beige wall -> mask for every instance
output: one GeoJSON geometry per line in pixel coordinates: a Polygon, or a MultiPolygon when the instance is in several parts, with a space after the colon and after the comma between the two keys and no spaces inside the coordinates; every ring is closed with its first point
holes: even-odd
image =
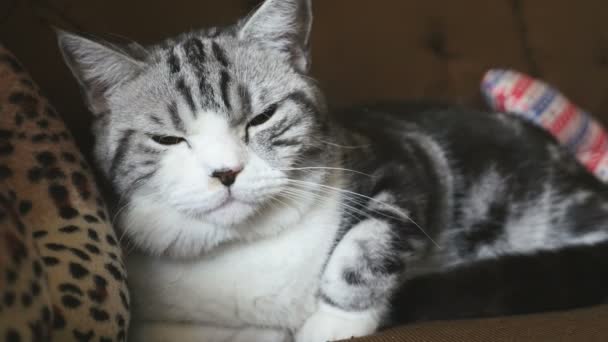
{"type": "MultiPolygon", "coordinates": [[[[325,90],[331,103],[339,105],[381,99],[399,99],[425,97],[436,97],[472,104],[480,104],[479,81],[484,71],[491,67],[511,67],[537,74],[556,84],[572,98],[608,122],[608,2],[600,0],[315,0],[316,24],[313,39],[314,73],[325,90]]],[[[151,42],[190,28],[229,23],[249,10],[257,1],[237,0],[173,0],[169,1],[137,0],[0,0],[0,40],[17,54],[72,127],[81,142],[88,141],[88,116],[82,105],[75,83],[60,60],[49,25],[104,35],[118,35],[144,42],[151,42]]]]}

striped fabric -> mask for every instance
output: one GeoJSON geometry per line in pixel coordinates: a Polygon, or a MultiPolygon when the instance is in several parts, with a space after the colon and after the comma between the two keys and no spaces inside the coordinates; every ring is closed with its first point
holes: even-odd
{"type": "Polygon", "coordinates": [[[561,93],[547,84],[523,74],[510,70],[493,69],[487,72],[482,81],[482,92],[490,106],[494,109],[519,115],[539,125],[553,134],[560,142],[568,147],[586,167],[600,179],[608,182],[608,136],[602,126],[588,113],[584,111],[571,102],[561,93]]]}

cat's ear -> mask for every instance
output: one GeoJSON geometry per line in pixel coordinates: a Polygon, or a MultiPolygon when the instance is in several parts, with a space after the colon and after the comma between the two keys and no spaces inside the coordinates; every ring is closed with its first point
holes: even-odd
{"type": "Polygon", "coordinates": [[[96,41],[71,33],[57,29],[56,31],[59,47],[66,63],[80,84],[89,107],[93,114],[98,114],[107,110],[107,98],[117,86],[137,75],[143,69],[143,63],[131,54],[124,50],[105,42],[96,41]]]}
{"type": "Polygon", "coordinates": [[[313,17],[311,0],[266,0],[261,6],[240,24],[239,38],[244,39],[251,39],[258,40],[272,47],[288,53],[298,69],[303,72],[307,72],[310,65],[310,39],[313,17]]]}

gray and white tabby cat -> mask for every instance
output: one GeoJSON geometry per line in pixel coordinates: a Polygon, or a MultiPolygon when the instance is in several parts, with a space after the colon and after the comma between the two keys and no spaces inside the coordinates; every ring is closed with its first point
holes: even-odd
{"type": "MultiPolygon", "coordinates": [[[[135,315],[131,334],[135,341],[280,341],[317,342],[370,334],[403,320],[429,319],[449,311],[456,317],[512,313],[538,309],[555,300],[538,301],[537,292],[551,292],[552,284],[536,292],[525,292],[526,279],[538,285],[538,273],[557,263],[565,273],[553,272],[552,282],[567,272],[567,256],[580,256],[598,246],[605,252],[608,235],[608,190],[545,132],[509,115],[484,113],[436,106],[373,106],[329,114],[317,84],[309,77],[309,46],[312,17],[310,0],[268,0],[251,15],[230,27],[189,32],[149,48],[133,44],[121,47],[60,31],[58,40],[66,60],[84,90],[85,98],[94,115],[95,155],[98,165],[117,195],[119,227],[137,251],[126,257],[135,315]],[[427,287],[443,294],[464,295],[475,308],[438,307],[435,316],[423,304],[427,287]],[[460,267],[472,277],[465,287],[475,291],[487,281],[495,287],[471,293],[441,283],[460,267]],[[514,306],[518,292],[537,307],[514,306]],[[522,291],[506,289],[517,283],[517,272],[525,277],[522,291]],[[432,274],[438,278],[416,287],[418,276],[432,274]],[[477,262],[485,273],[467,270],[477,262]],[[497,275],[503,269],[516,275],[511,278],[497,275]]],[[[580,302],[570,296],[563,307],[605,301],[606,267],[576,268],[574,284],[588,284],[586,276],[600,279],[580,302]]]]}

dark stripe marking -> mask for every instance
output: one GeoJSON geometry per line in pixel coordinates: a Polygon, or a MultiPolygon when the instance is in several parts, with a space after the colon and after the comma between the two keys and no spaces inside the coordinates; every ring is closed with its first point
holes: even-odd
{"type": "Polygon", "coordinates": [[[120,140],[114,156],[111,162],[111,165],[109,173],[111,180],[115,180],[116,174],[118,169],[125,159],[130,146],[131,140],[135,132],[134,130],[126,130],[120,140]]]}
{"type": "Polygon", "coordinates": [[[469,255],[475,253],[484,246],[493,245],[504,233],[505,222],[508,216],[507,206],[503,203],[492,203],[487,214],[487,218],[475,222],[467,231],[460,234],[459,238],[462,242],[459,252],[463,256],[469,255]]]}
{"type": "Polygon", "coordinates": [[[284,134],[291,128],[297,125],[302,121],[302,117],[301,116],[297,116],[297,117],[288,122],[287,118],[284,118],[276,125],[273,128],[272,134],[270,138],[271,141],[276,139],[284,134]]]}
{"type": "Polygon", "coordinates": [[[147,154],[157,155],[161,153],[163,151],[159,150],[156,150],[150,147],[143,144],[139,144],[137,147],[137,151],[138,153],[147,154]]]}
{"type": "Polygon", "coordinates": [[[220,85],[221,95],[223,101],[227,109],[230,110],[232,107],[230,101],[229,94],[230,76],[227,71],[223,70],[221,73],[220,85]]]}
{"type": "Polygon", "coordinates": [[[270,141],[275,140],[279,137],[286,133],[292,126],[293,125],[286,124],[284,123],[288,120],[284,119],[281,122],[273,127],[274,128],[271,132],[272,135],[271,135],[269,139],[270,141]]]}
{"type": "Polygon", "coordinates": [[[217,103],[215,100],[215,93],[213,87],[203,78],[201,78],[199,84],[199,88],[201,96],[201,104],[203,107],[207,106],[214,107],[218,107],[217,103]]]}
{"type": "Polygon", "coordinates": [[[212,49],[215,57],[218,62],[224,67],[229,67],[230,63],[226,56],[225,51],[221,48],[217,42],[213,41],[212,45],[212,49]]]}
{"type": "Polygon", "coordinates": [[[183,96],[193,115],[194,116],[196,116],[196,106],[194,102],[194,100],[192,96],[191,90],[186,84],[184,78],[180,78],[177,82],[176,87],[177,89],[181,94],[183,96]]]}
{"type": "Polygon", "coordinates": [[[279,139],[271,142],[273,146],[282,147],[289,147],[299,145],[301,145],[301,142],[299,140],[295,139],[279,139]]]}
{"type": "Polygon", "coordinates": [[[167,61],[169,68],[170,72],[173,74],[179,73],[181,70],[180,61],[175,51],[175,48],[172,48],[169,52],[169,57],[168,55],[167,61]]]}
{"type": "Polygon", "coordinates": [[[130,193],[135,190],[139,187],[146,183],[146,181],[153,177],[159,169],[156,169],[152,171],[139,177],[132,182],[130,186],[126,189],[126,193],[130,193]]]}
{"type": "Polygon", "coordinates": [[[294,102],[304,107],[309,113],[318,114],[318,110],[314,103],[313,103],[311,99],[309,99],[305,93],[301,91],[297,91],[288,95],[286,99],[294,102]]]}
{"type": "Polygon", "coordinates": [[[190,64],[194,66],[197,71],[202,73],[204,70],[204,64],[206,57],[204,50],[204,44],[200,39],[192,37],[184,43],[184,49],[187,57],[190,64]]]}
{"type": "Polygon", "coordinates": [[[159,117],[155,115],[151,115],[150,117],[151,121],[152,121],[157,124],[160,125],[162,125],[163,122],[162,121],[159,117]]]}
{"type": "Polygon", "coordinates": [[[174,101],[168,105],[168,111],[170,115],[171,121],[175,129],[181,132],[185,132],[185,129],[184,124],[179,114],[176,102],[174,101]]]}

